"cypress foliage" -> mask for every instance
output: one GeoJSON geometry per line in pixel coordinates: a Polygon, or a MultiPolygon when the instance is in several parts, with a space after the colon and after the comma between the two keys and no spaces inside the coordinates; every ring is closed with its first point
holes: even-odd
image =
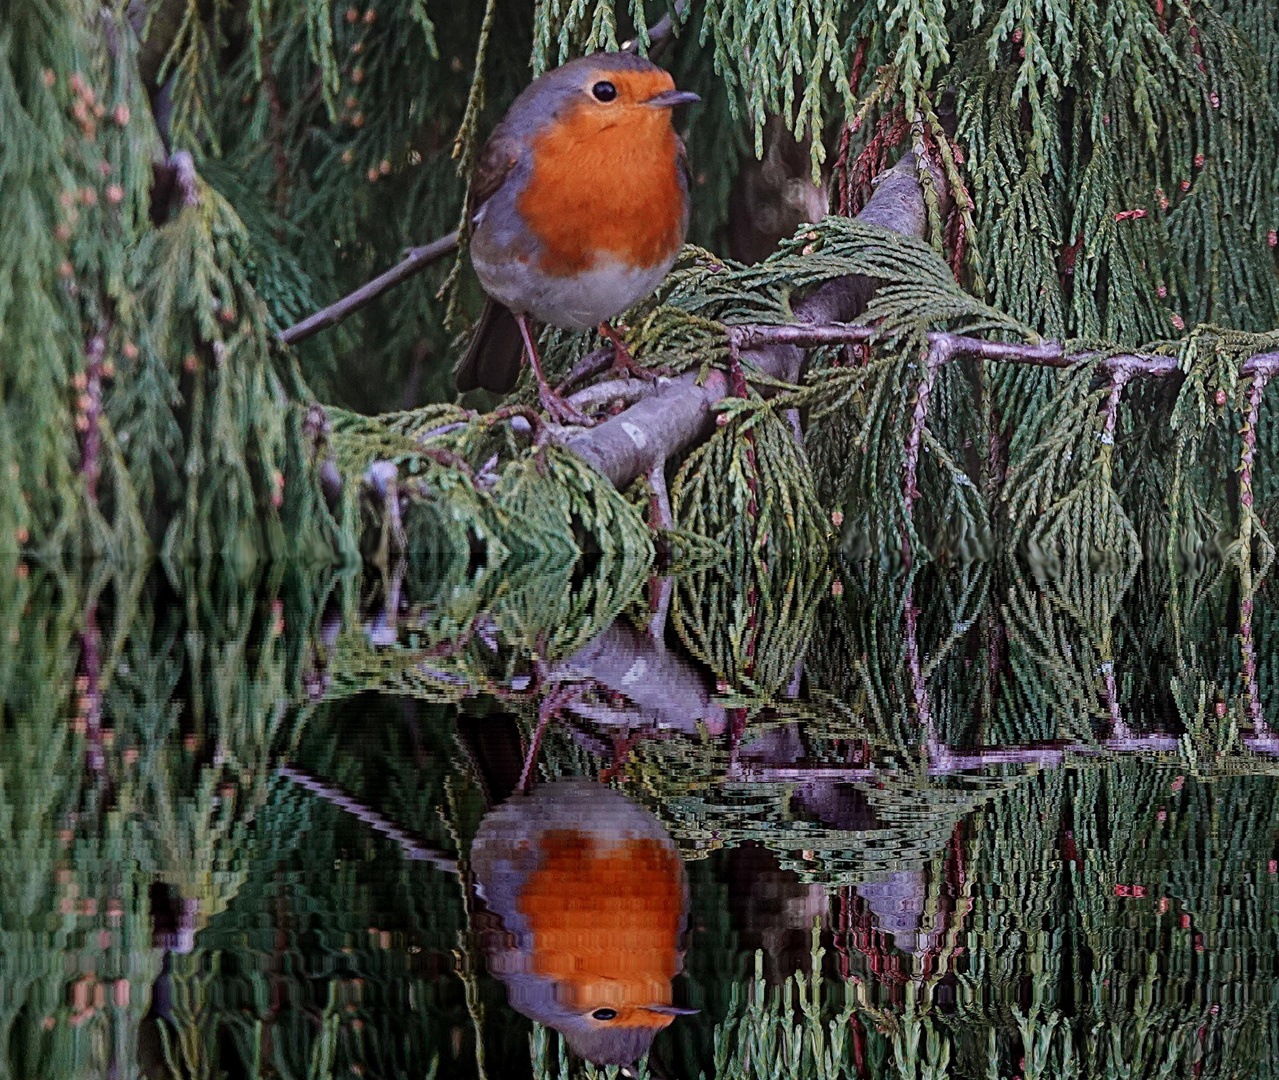
{"type": "MultiPolygon", "coordinates": [[[[1274,12],[1255,0],[1192,5],[1174,0],[1055,0],[1051,3],[809,0],[793,4],[556,2],[434,6],[423,0],[341,5],[311,0],[202,4],[149,0],[108,7],[70,1],[15,8],[4,21],[3,137],[4,494],[0,535],[43,550],[138,551],[149,542],[170,555],[354,551],[360,523],[349,494],[372,459],[338,453],[349,496],[338,523],[322,504],[312,462],[326,455],[327,424],[307,418],[313,395],[367,413],[448,398],[448,358],[479,297],[462,252],[292,354],[273,345],[274,333],[392,263],[401,247],[441,235],[459,220],[466,174],[485,132],[530,75],[588,49],[610,48],[673,15],[677,34],[663,43],[676,78],[705,97],[688,121],[694,180],[694,240],[718,243],[742,156],[762,152],[766,122],[776,116],[810,150],[813,176],[829,176],[835,210],[855,214],[896,156],[915,150],[929,220],[927,244],[946,258],[962,289],[941,289],[941,263],[889,275],[896,285],[865,314],[881,328],[863,388],[864,406],[827,392],[831,358],[817,357],[804,378],[811,417],[811,483],[765,447],[756,450],[763,507],[817,501],[853,516],[869,540],[907,529],[918,554],[981,547],[1002,520],[1014,545],[1033,522],[1034,543],[1130,552],[1152,529],[1110,493],[1113,462],[1082,467],[1076,450],[1102,397],[1086,403],[1074,377],[994,361],[941,372],[930,388],[917,522],[896,492],[908,445],[923,332],[956,327],[1001,340],[1072,339],[1071,353],[1121,348],[1173,354],[1189,379],[1171,421],[1186,461],[1205,461],[1204,395],[1227,394],[1222,420],[1245,406],[1237,364],[1279,321],[1274,242],[1278,221],[1274,12]],[[1002,467],[961,447],[991,438],[1008,444],[1011,491],[996,492],[1002,467]],[[170,199],[153,181],[176,173],[177,152],[194,163],[170,199]]],[[[838,243],[828,221],[758,268],[726,276],[694,250],[661,296],[630,316],[640,356],[679,369],[722,361],[724,324],[786,320],[793,296],[814,283],[864,269],[871,249],[838,243]]],[[[1208,478],[1158,466],[1156,486],[1176,509],[1194,495],[1217,532],[1226,522],[1206,504],[1208,478]]],[[[595,342],[553,332],[545,340],[550,368],[562,370],[595,342]]],[[[543,526],[569,541],[559,521],[574,512],[568,495],[543,526]]],[[[731,495],[704,489],[690,521],[731,495]]]]}
{"type": "MultiPolygon", "coordinates": [[[[926,877],[940,944],[927,960],[852,949],[835,988],[796,978],[779,991],[744,971],[685,1056],[717,1076],[754,1075],[761,1058],[797,1075],[851,1075],[854,1056],[904,1076],[1244,1074],[1273,1066],[1279,1027],[1265,995],[1275,963],[1272,768],[1243,739],[1275,701],[1270,535],[1276,420],[1246,359],[1277,347],[1279,21],[1264,0],[940,0],[653,3],[256,0],[43,1],[5,6],[0,24],[0,543],[50,556],[166,554],[180,607],[162,618],[127,572],[0,572],[0,701],[24,726],[0,748],[0,811],[5,857],[2,1035],[12,1075],[130,1068],[144,1001],[166,951],[146,937],[146,890],[159,882],[196,901],[207,941],[169,959],[174,997],[160,1052],[171,1075],[214,1075],[222,1054],[284,1074],[333,1075],[350,1064],[415,1075],[527,1054],[523,1028],[491,1032],[501,996],[478,976],[461,890],[435,870],[388,874],[365,834],[343,845],[322,808],[271,774],[282,753],[372,799],[376,770],[336,750],[364,690],[453,704],[474,693],[498,695],[531,733],[537,710],[529,672],[569,657],[621,614],[641,612],[654,550],[642,483],[619,493],[565,450],[535,442],[527,384],[504,411],[479,416],[448,402],[448,359],[479,299],[462,253],[292,352],[274,335],[459,222],[467,168],[490,124],[536,70],[676,17],[668,64],[705,102],[690,118],[695,240],[660,293],[627,316],[637,358],[682,373],[728,362],[730,325],[786,323],[806,291],[853,274],[883,283],[861,319],[877,329],[858,349],[816,348],[794,384],[752,372],[712,439],[670,467],[675,520],[662,537],[692,569],[671,604],[674,633],[710,668],[734,714],[733,746],[684,733],[642,744],[622,775],[694,859],[747,839],[769,846],[787,870],[843,891],[904,866],[926,877]],[[807,143],[838,209],[750,267],[717,256],[734,176],[774,115],[807,143]],[[863,788],[865,827],[837,827],[796,803],[794,783],[750,776],[750,741],[786,727],[813,761],[840,767],[856,745],[884,778],[863,788]],[[934,779],[934,752],[950,743],[1030,744],[1055,740],[1086,748],[1077,772],[934,779]],[[930,227],[916,239],[850,220],[902,153],[913,151],[930,227]],[[972,357],[927,369],[933,332],[1036,347],[1046,334],[1065,339],[1062,369],[972,357]],[[354,553],[359,545],[385,575],[372,605],[316,570],[253,570],[258,555],[354,553]],[[1176,716],[1183,730],[1167,758],[1111,755],[1094,730],[1176,716]],[[312,908],[291,913],[277,957],[255,928],[280,912],[283,860],[296,857],[312,908]],[[959,828],[973,855],[966,887],[949,886],[944,852],[959,828]],[[1139,386],[1112,365],[1137,349],[1166,374],[1139,386]],[[798,702],[783,696],[799,655],[819,691],[798,702]],[[308,826],[325,834],[312,865],[296,849],[308,826]],[[344,483],[330,510],[319,481],[329,464],[344,483]],[[792,408],[809,421],[802,451],[784,423],[792,408]],[[455,945],[464,979],[439,986],[455,945]],[[208,553],[234,556],[229,565],[185,567],[208,553]],[[1070,829],[1093,858],[1065,854],[1070,829]]],[[[428,747],[391,745],[382,811],[459,855],[483,803],[465,755],[443,735],[428,747]]],[[[606,763],[596,744],[550,730],[541,767],[549,775],[596,773],[606,763]]],[[[547,364],[562,373],[597,342],[548,331],[547,364]]],[[[569,1071],[553,1034],[531,1033],[538,1075],[569,1071]]]]}

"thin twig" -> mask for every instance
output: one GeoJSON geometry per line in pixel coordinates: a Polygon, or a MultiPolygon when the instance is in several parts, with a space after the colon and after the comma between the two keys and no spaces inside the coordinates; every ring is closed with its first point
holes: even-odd
{"type": "Polygon", "coordinates": [[[384,293],[456,249],[459,238],[455,231],[426,245],[412,249],[400,263],[340,300],[281,332],[278,339],[285,344],[293,345],[342,321],[384,293]]]}
{"type": "MultiPolygon", "coordinates": [[[[917,483],[918,462],[923,433],[926,423],[928,403],[937,369],[951,359],[953,347],[951,339],[943,338],[931,343],[925,362],[923,375],[918,386],[912,416],[912,425],[906,448],[904,489],[906,516],[910,517],[914,501],[918,496],[917,483]]],[[[903,552],[909,567],[909,551],[903,552]]]]}
{"type": "Polygon", "coordinates": [[[614,363],[614,353],[612,347],[606,346],[595,349],[577,361],[556,389],[557,393],[563,396],[575,385],[608,370],[614,363]]]}
{"type": "MultiPolygon", "coordinates": [[[[993,341],[942,331],[933,331],[927,335],[930,348],[946,350],[944,362],[961,357],[973,357],[993,361],[1021,363],[1065,369],[1098,357],[1102,371],[1128,370],[1129,375],[1160,377],[1170,375],[1179,368],[1175,357],[1150,354],[1124,354],[1100,357],[1096,352],[1069,354],[1060,342],[1048,340],[1035,344],[993,341]]],[[[872,325],[833,322],[824,324],[796,323],[773,325],[739,324],[727,328],[730,350],[744,351],[766,345],[786,345],[809,348],[831,345],[863,344],[875,339],[879,331],[872,325]]],[[[1253,356],[1244,365],[1244,374],[1250,374],[1263,365],[1279,373],[1279,352],[1253,356]]]]}
{"type": "MultiPolygon", "coordinates": [[[[674,29],[674,25],[670,11],[659,19],[648,31],[648,48],[650,56],[662,46],[666,45],[666,39],[670,37],[674,29]]],[[[677,0],[674,6],[674,10],[682,22],[687,17],[688,0],[677,0]]],[[[621,47],[621,51],[634,53],[638,51],[641,43],[638,37],[624,42],[621,47]]]]}
{"type": "Polygon", "coordinates": [[[1103,430],[1100,439],[1102,445],[1110,446],[1114,444],[1114,434],[1117,427],[1118,417],[1118,408],[1124,387],[1133,372],[1127,365],[1112,369],[1110,376],[1110,385],[1105,408],[1103,430]]]}
{"type": "MultiPolygon", "coordinates": [[[[336,302],[281,332],[279,339],[285,344],[295,344],[342,321],[384,293],[456,249],[460,240],[456,230],[430,243],[415,248],[397,265],[336,302]]],[[[649,50],[661,45],[673,33],[674,25],[669,12],[649,29],[649,50]]],[[[687,11],[688,0],[678,0],[674,8],[682,20],[687,11]]],[[[622,51],[638,52],[640,42],[636,39],[624,43],[622,51]]]]}
{"type": "Polygon", "coordinates": [[[583,685],[570,685],[553,687],[540,704],[537,724],[526,755],[518,785],[518,790],[526,794],[530,791],[544,733],[552,720],[560,716],[563,709],[581,697],[585,689],[583,685]]]}

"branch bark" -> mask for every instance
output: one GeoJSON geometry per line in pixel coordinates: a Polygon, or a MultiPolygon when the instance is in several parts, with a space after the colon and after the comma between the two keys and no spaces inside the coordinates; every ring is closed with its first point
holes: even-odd
{"type": "Polygon", "coordinates": [[[588,679],[597,686],[624,696],[634,708],[600,707],[577,701],[567,708],[581,716],[606,725],[664,729],[696,734],[701,723],[715,736],[726,728],[725,709],[714,701],[714,689],[702,670],[678,653],[667,649],[662,639],[637,629],[625,619],[619,617],[603,632],[552,671],[551,676],[557,680],[588,679]]]}
{"type": "MultiPolygon", "coordinates": [[[[723,371],[712,370],[701,384],[696,372],[686,373],[619,415],[586,432],[571,438],[566,445],[621,489],[708,436],[714,428],[714,405],[730,394],[729,378],[723,371]]],[[[919,184],[915,155],[908,154],[882,178],[871,199],[856,219],[912,236],[926,235],[927,211],[919,184]]],[[[847,323],[861,313],[879,282],[859,274],[828,281],[792,307],[798,322],[809,324],[847,323]]],[[[803,346],[780,339],[743,342],[741,358],[767,376],[791,382],[797,379],[804,355],[803,346]]],[[[938,177],[936,188],[945,189],[938,177]]]]}
{"type": "Polygon", "coordinates": [[[455,231],[426,245],[415,248],[398,264],[352,293],[282,332],[279,336],[281,343],[293,345],[343,320],[395,286],[456,249],[460,239],[455,231]]]}

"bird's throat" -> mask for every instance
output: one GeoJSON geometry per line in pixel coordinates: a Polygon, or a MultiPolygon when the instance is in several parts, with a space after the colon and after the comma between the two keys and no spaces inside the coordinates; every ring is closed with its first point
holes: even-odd
{"type": "Polygon", "coordinates": [[[667,110],[638,106],[602,120],[593,108],[580,108],[566,115],[532,140],[532,176],[516,203],[523,219],[529,223],[541,246],[539,269],[550,275],[567,276],[590,269],[597,260],[611,258],[634,267],[650,267],[667,261],[683,242],[686,194],[678,169],[679,144],[667,110]]]}

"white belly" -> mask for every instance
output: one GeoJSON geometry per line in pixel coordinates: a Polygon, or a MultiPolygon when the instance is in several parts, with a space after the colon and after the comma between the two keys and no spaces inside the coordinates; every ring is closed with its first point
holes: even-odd
{"type": "Polygon", "coordinates": [[[540,321],[571,330],[592,328],[611,319],[653,292],[674,263],[674,257],[660,265],[642,270],[624,266],[612,259],[599,259],[592,268],[572,276],[559,277],[546,274],[521,261],[511,260],[488,262],[472,250],[473,265],[485,291],[513,311],[527,313],[540,321]]]}

